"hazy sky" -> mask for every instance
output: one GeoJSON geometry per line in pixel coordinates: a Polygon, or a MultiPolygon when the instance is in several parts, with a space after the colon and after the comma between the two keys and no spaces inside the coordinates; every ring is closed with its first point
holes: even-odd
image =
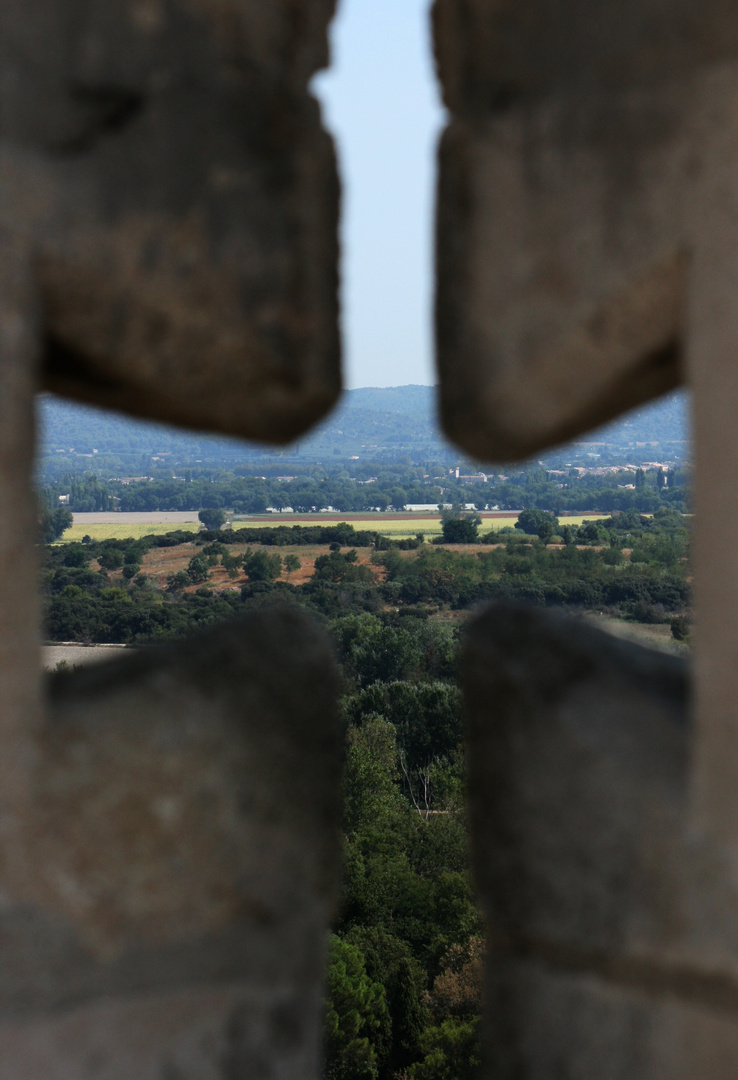
{"type": "Polygon", "coordinates": [[[432,231],[435,143],[443,119],[432,69],[428,0],[341,0],[332,35],[332,68],[315,79],[314,87],[323,104],[326,123],[337,139],[344,189],[342,237],[343,316],[345,385],[349,388],[435,382],[431,327],[432,283],[432,231]]]}

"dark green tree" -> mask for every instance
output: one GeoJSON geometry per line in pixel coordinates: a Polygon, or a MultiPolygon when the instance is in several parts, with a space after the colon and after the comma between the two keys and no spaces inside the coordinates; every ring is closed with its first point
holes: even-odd
{"type": "Polygon", "coordinates": [[[187,570],[187,574],[190,581],[194,584],[201,584],[208,580],[210,571],[206,559],[201,555],[195,555],[190,559],[187,570]]]}
{"type": "Polygon", "coordinates": [[[428,1028],[423,1033],[422,1040],[423,1060],[411,1066],[407,1073],[409,1080],[476,1080],[481,1062],[479,1050],[478,1031],[478,1017],[471,1020],[447,1019],[437,1026],[428,1028]]]}
{"type": "Polygon", "coordinates": [[[98,556],[98,561],[101,568],[107,570],[114,570],[120,568],[123,564],[123,553],[116,547],[107,547],[102,550],[98,556]]]}
{"type": "Polygon", "coordinates": [[[690,632],[691,628],[690,621],[687,617],[681,616],[676,616],[671,620],[670,627],[673,638],[677,641],[681,642],[685,642],[689,641],[690,632]]]}
{"type": "Polygon", "coordinates": [[[298,571],[301,567],[301,563],[299,557],[292,553],[285,555],[283,561],[284,569],[287,574],[288,580],[292,573],[298,571]]]}
{"type": "Polygon", "coordinates": [[[325,1080],[378,1080],[380,1062],[377,1049],[389,1041],[390,1022],[384,989],[379,983],[373,982],[368,977],[363,956],[359,948],[334,935],[331,939],[327,986],[325,1037],[325,1080]]]}
{"type": "Polygon", "coordinates": [[[428,1019],[427,1010],[423,1005],[418,985],[417,969],[408,958],[402,958],[398,962],[390,984],[388,1004],[392,1021],[392,1045],[390,1062],[391,1072],[396,1073],[406,1068],[419,1058],[421,1053],[421,1038],[428,1019]]]}
{"type": "Polygon", "coordinates": [[[60,539],[63,534],[73,523],[73,514],[65,507],[59,507],[52,510],[42,506],[39,513],[39,522],[41,538],[43,542],[48,544],[60,539]]]}
{"type": "Polygon", "coordinates": [[[525,509],[520,514],[515,524],[514,528],[532,536],[540,536],[539,530],[542,525],[550,524],[554,533],[558,530],[559,522],[556,516],[551,512],[543,510],[533,509],[525,509]]]}
{"type": "Polygon", "coordinates": [[[478,542],[478,530],[482,519],[477,515],[471,516],[447,517],[442,523],[442,534],[444,543],[459,544],[464,543],[470,544],[478,542]]]}
{"type": "Polygon", "coordinates": [[[243,561],[242,556],[232,556],[227,552],[221,556],[221,564],[231,579],[236,578],[243,561]]]}
{"type": "Polygon", "coordinates": [[[554,535],[555,529],[553,522],[549,520],[550,521],[542,521],[538,527],[537,533],[540,539],[546,544],[550,542],[554,535]]]}
{"type": "Polygon", "coordinates": [[[412,773],[428,764],[436,758],[448,757],[456,748],[461,738],[460,697],[458,686],[441,680],[411,682],[399,679],[391,682],[375,682],[347,701],[346,711],[352,722],[358,724],[366,717],[381,715],[392,724],[396,731],[398,744],[404,752],[407,769],[412,773]]]}
{"type": "Polygon", "coordinates": [[[280,576],[282,569],[282,557],[278,554],[270,554],[262,550],[253,551],[248,548],[243,557],[243,568],[251,582],[270,582],[275,580],[280,576]]]}
{"type": "Polygon", "coordinates": [[[225,522],[227,517],[226,513],[222,509],[216,508],[206,508],[199,510],[198,515],[200,522],[209,530],[219,530],[225,522]]]}
{"type": "Polygon", "coordinates": [[[314,566],[314,576],[317,581],[327,581],[335,583],[354,582],[374,583],[376,579],[374,574],[368,566],[359,563],[356,550],[352,549],[345,553],[341,553],[339,544],[331,544],[330,555],[320,555],[316,558],[314,566]]]}
{"type": "Polygon", "coordinates": [[[607,539],[606,535],[599,524],[594,521],[589,521],[581,525],[578,530],[577,539],[580,543],[596,544],[607,539]]]}
{"type": "Polygon", "coordinates": [[[64,566],[78,568],[85,567],[90,559],[90,552],[81,544],[74,543],[66,545],[66,549],[63,560],[64,566]]]}

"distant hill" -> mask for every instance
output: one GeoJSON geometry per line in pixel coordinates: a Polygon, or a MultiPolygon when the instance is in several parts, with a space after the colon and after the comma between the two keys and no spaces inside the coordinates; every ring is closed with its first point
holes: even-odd
{"type": "Polygon", "coordinates": [[[640,443],[673,444],[688,444],[690,440],[689,395],[683,391],[665,396],[655,403],[632,411],[616,421],[588,435],[575,440],[574,444],[599,442],[623,446],[635,445],[640,443]]]}
{"type": "Polygon", "coordinates": [[[411,384],[403,386],[382,388],[367,387],[347,391],[337,411],[360,411],[407,414],[425,414],[429,417],[435,415],[436,387],[416,384],[411,384]]]}
{"type": "Polygon", "coordinates": [[[242,462],[262,463],[277,458],[284,462],[358,457],[395,458],[399,455],[435,459],[458,458],[460,453],[447,445],[440,434],[435,417],[435,388],[413,385],[395,388],[365,388],[347,391],[336,409],[326,421],[298,443],[278,451],[240,441],[184,431],[133,419],[43,394],[38,400],[39,462],[41,475],[63,471],[115,471],[133,474],[151,472],[151,458],[169,458],[182,464],[228,468],[242,462]]]}
{"type": "MultiPolygon", "coordinates": [[[[157,469],[175,465],[205,468],[233,468],[239,465],[323,461],[327,464],[352,459],[387,461],[405,457],[413,461],[459,462],[464,456],[444,439],[437,426],[435,387],[412,385],[389,388],[364,388],[347,391],[331,417],[299,442],[278,452],[247,443],[143,422],[43,394],[38,401],[39,443],[39,473],[42,480],[68,472],[91,471],[108,475],[148,475],[157,469]]],[[[545,462],[592,462],[594,454],[605,460],[616,458],[686,460],[689,456],[688,397],[680,392],[631,413],[621,419],[565,447],[546,452],[545,462]]]]}
{"type": "Polygon", "coordinates": [[[380,457],[397,453],[433,458],[458,457],[458,451],[449,447],[438,426],[436,411],[436,387],[409,385],[390,388],[363,388],[348,391],[330,417],[301,442],[301,451],[308,456],[367,456],[371,450],[380,457]]]}

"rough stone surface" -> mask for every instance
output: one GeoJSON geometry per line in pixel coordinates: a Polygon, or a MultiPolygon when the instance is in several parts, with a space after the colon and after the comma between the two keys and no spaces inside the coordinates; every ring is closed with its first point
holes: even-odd
{"type": "Polygon", "coordinates": [[[327,31],[336,0],[29,0],[0,5],[0,690],[0,1076],[21,1080],[236,1080],[281,1080],[318,1076],[326,931],[336,898],[339,854],[340,743],[336,715],[337,681],[330,649],[309,621],[295,614],[271,612],[197,638],[55,679],[41,695],[32,488],[33,392],[41,386],[88,401],[169,422],[279,443],[298,435],[325,413],[338,395],[337,262],[338,185],[333,148],[307,85],[327,60],[327,31]]]}
{"type": "Polygon", "coordinates": [[[308,1075],[304,1049],[305,1034],[299,1014],[300,1004],[264,987],[256,998],[248,987],[226,985],[212,988],[185,989],[168,995],[119,1001],[105,1000],[38,1020],[19,1019],[0,1024],[0,1059],[9,1076],[23,1080],[208,1080],[240,1080],[254,1078],[289,1080],[308,1075]]]}
{"type": "Polygon", "coordinates": [[[684,82],[708,65],[734,61],[738,48],[735,0],[710,0],[697,9],[690,0],[624,0],[616,5],[591,3],[584,0],[533,0],[524,6],[512,0],[437,0],[435,15],[440,73],[448,106],[455,111],[469,111],[475,107],[487,114],[574,88],[582,95],[598,87],[614,90],[638,85],[684,82]]]}
{"type": "Polygon", "coordinates": [[[337,182],[332,142],[321,126],[318,105],[306,89],[310,78],[327,60],[327,30],[336,0],[116,0],[102,5],[83,0],[7,0],[0,11],[0,226],[25,244],[38,286],[44,384],[60,393],[157,419],[280,443],[300,433],[332,406],[339,389],[337,310],[337,182]]]}
{"type": "Polygon", "coordinates": [[[0,263],[0,746],[0,838],[13,836],[26,796],[24,777],[32,756],[32,741],[41,717],[38,659],[40,645],[36,550],[36,507],[31,485],[34,447],[33,396],[37,373],[38,355],[37,315],[35,293],[24,251],[0,231],[3,248],[0,263]]]}
{"type": "MultiPolygon", "coordinates": [[[[694,750],[694,828],[702,835],[732,849],[730,878],[738,879],[738,639],[738,562],[734,545],[738,520],[733,492],[738,491],[738,455],[734,431],[735,403],[738,399],[736,347],[738,340],[738,246],[732,234],[737,211],[728,194],[735,190],[738,133],[729,116],[723,120],[725,150],[712,160],[708,176],[711,190],[695,219],[695,228],[705,240],[692,255],[692,281],[688,314],[690,329],[690,376],[693,398],[696,479],[695,484],[694,599],[699,627],[696,637],[694,673],[697,729],[694,750]]],[[[735,110],[726,86],[726,106],[735,110]]]]}
{"type": "Polygon", "coordinates": [[[329,645],[304,616],[284,611],[255,616],[205,635],[53,679],[31,766],[25,776],[29,796],[20,834],[3,843],[0,878],[3,903],[0,918],[0,1074],[15,1079],[105,1077],[258,1078],[317,1077],[319,1071],[320,1009],[326,932],[338,889],[340,744],[336,714],[337,680],[329,645]]]}
{"type": "Polygon", "coordinates": [[[486,461],[520,458],[584,431],[687,380],[693,389],[696,474],[695,597],[698,616],[689,726],[676,723],[685,706],[669,689],[668,662],[620,651],[600,636],[534,617],[512,616],[503,633],[480,623],[470,644],[477,861],[497,953],[508,974],[491,1046],[503,1046],[506,999],[521,1064],[500,1066],[499,1076],[586,1076],[612,1066],[612,1076],[732,1076],[735,1071],[735,1021],[738,1014],[738,568],[732,495],[738,488],[735,418],[738,323],[738,4],[733,0],[629,0],[616,4],[568,0],[435,0],[435,51],[450,121],[441,141],[438,213],[437,343],[444,427],[462,447],[486,461]],[[574,1007],[557,998],[556,980],[571,968],[574,1007]],[[499,718],[479,695],[483,685],[489,702],[503,698],[499,718]],[[606,1003],[616,992],[627,997],[626,1009],[606,1003]]]}
{"type": "Polygon", "coordinates": [[[476,870],[495,937],[544,943],[551,948],[574,946],[593,955],[618,955],[627,944],[653,945],[676,924],[670,912],[681,877],[674,859],[676,841],[682,828],[687,797],[689,728],[687,723],[684,661],[610,637],[590,625],[503,604],[476,620],[467,643],[464,684],[469,725],[470,797],[473,817],[476,870]]]}
{"type": "Polygon", "coordinates": [[[471,809],[475,871],[489,928],[486,1052],[489,1077],[539,1080],[558,1074],[584,1080],[600,1061],[607,1078],[729,1077],[738,1044],[738,891],[724,847],[694,830],[691,815],[690,757],[694,732],[688,713],[684,662],[613,638],[584,622],[530,609],[498,606],[477,618],[469,633],[463,666],[468,732],[471,809]]]}
{"type": "MultiPolygon", "coordinates": [[[[39,702],[37,607],[34,597],[31,396],[36,385],[152,418],[280,443],[304,431],[338,394],[336,179],[333,149],[307,85],[326,60],[326,33],[336,0],[5,0],[0,7],[0,890],[0,1075],[19,1080],[281,1080],[317,1077],[324,936],[337,891],[339,751],[330,650],[301,616],[271,612],[209,635],[56,679],[39,702]]],[[[437,327],[444,426],[464,448],[486,459],[519,457],[584,430],[689,378],[695,388],[698,483],[696,714],[688,715],[684,665],[546,613],[498,608],[471,627],[465,663],[476,872],[490,929],[485,1038],[488,1075],[498,1080],[732,1080],[738,1055],[738,563],[736,559],[735,344],[738,339],[738,0],[550,0],[435,0],[436,55],[450,122],[442,141],[438,217],[437,327]]]]}
{"type": "Polygon", "coordinates": [[[632,0],[615,6],[566,0],[520,4],[505,0],[435,0],[436,51],[450,122],[442,140],[438,217],[437,340],[444,428],[455,441],[484,460],[516,459],[584,431],[679,384],[700,345],[695,336],[712,294],[721,292],[713,245],[734,234],[738,74],[738,8],[733,0],[712,0],[696,9],[684,0],[632,0]],[[698,311],[691,306],[692,292],[702,295],[698,311]],[[693,275],[707,275],[702,289],[693,275]]]}
{"type": "Polygon", "coordinates": [[[652,990],[577,969],[523,958],[516,964],[499,963],[490,974],[487,991],[496,1008],[490,1010],[487,1038],[488,1075],[500,1080],[550,1080],[560,1077],[575,1080],[694,1080],[695,1076],[712,1080],[732,1080],[738,1055],[738,1029],[734,1010],[680,997],[669,991],[655,995],[652,990]]]}

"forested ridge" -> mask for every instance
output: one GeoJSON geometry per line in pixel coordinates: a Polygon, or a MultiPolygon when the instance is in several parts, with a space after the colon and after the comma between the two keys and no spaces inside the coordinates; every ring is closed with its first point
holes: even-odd
{"type": "MultiPolygon", "coordinates": [[[[153,475],[170,470],[244,469],[253,474],[295,472],[299,467],[369,461],[392,467],[403,460],[414,466],[436,462],[442,466],[460,465],[463,473],[478,468],[445,440],[438,427],[434,387],[405,386],[392,388],[365,388],[346,391],[332,415],[305,438],[279,452],[241,442],[152,424],[44,395],[38,399],[38,474],[40,483],[52,482],[64,475],[91,471],[99,477],[153,475]]],[[[627,460],[662,460],[680,464],[689,460],[688,402],[684,393],[675,393],[636,411],[568,446],[553,449],[542,455],[545,468],[619,463],[627,460]]]]}

